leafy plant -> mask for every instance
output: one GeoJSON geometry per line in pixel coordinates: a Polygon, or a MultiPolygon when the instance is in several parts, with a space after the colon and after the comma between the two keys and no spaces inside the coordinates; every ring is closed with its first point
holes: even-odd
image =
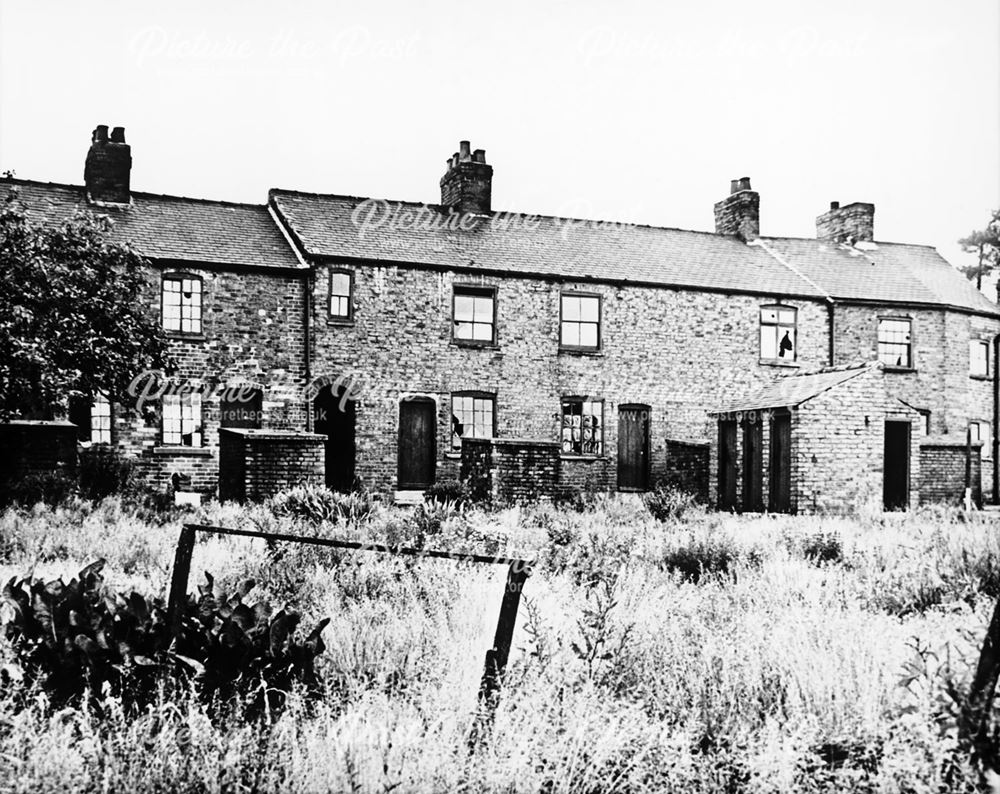
{"type": "Polygon", "coordinates": [[[660,522],[681,520],[697,503],[697,499],[693,494],[673,486],[660,484],[652,491],[644,495],[643,500],[646,507],[652,516],[660,522]]]}
{"type": "Polygon", "coordinates": [[[74,478],[60,471],[50,471],[25,475],[6,487],[0,495],[0,504],[14,504],[29,506],[41,503],[54,507],[70,498],[77,490],[77,484],[74,478]]]}
{"type": "Polygon", "coordinates": [[[451,503],[457,506],[463,506],[471,502],[471,497],[468,487],[462,482],[455,480],[443,480],[432,485],[424,491],[424,500],[428,502],[441,503],[451,503]]]}
{"type": "Polygon", "coordinates": [[[374,510],[374,499],[368,492],[360,491],[344,494],[335,492],[323,486],[301,485],[276,494],[269,502],[270,509],[277,517],[288,517],[303,520],[313,524],[347,522],[355,523],[367,519],[374,510]]]}
{"type": "Polygon", "coordinates": [[[274,612],[266,601],[251,606],[242,602],[255,585],[249,580],[233,596],[215,595],[212,577],[206,573],[207,584],[199,587],[200,597],[189,596],[183,604],[179,637],[173,639],[162,599],[147,599],[137,593],[110,595],[102,592],[102,559],[81,570],[67,585],[61,579],[47,583],[33,578],[11,579],[3,589],[3,596],[13,609],[13,618],[5,625],[5,635],[11,646],[25,683],[38,685],[56,706],[78,703],[87,691],[117,696],[132,714],[153,702],[161,685],[172,692],[192,679],[203,701],[214,704],[238,703],[249,720],[281,710],[287,693],[298,683],[316,695],[319,684],[313,661],[325,649],[320,635],[328,621],[324,620],[300,643],[294,636],[300,617],[284,609],[274,612]]]}

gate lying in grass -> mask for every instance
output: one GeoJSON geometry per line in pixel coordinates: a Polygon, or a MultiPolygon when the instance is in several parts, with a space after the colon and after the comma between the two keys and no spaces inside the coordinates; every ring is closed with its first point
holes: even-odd
{"type": "Polygon", "coordinates": [[[489,720],[495,710],[499,688],[508,661],[519,604],[524,584],[531,571],[531,561],[515,558],[459,553],[336,540],[277,533],[192,524],[184,524],[176,548],[168,605],[168,620],[173,637],[179,636],[183,612],[182,605],[186,597],[196,533],[206,533],[264,539],[272,543],[277,541],[387,554],[471,562],[479,564],[498,564],[509,566],[492,648],[487,651],[479,697],[489,720]]]}

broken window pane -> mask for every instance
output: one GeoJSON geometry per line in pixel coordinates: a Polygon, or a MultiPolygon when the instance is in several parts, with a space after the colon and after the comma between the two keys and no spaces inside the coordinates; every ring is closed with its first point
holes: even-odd
{"type": "Polygon", "coordinates": [[[455,339],[487,343],[495,341],[495,327],[494,323],[495,307],[495,291],[491,288],[464,287],[456,286],[453,299],[453,323],[455,339]]]}
{"type": "Polygon", "coordinates": [[[797,309],[790,307],[771,306],[760,308],[760,359],[795,361],[797,354],[797,309]]]}
{"type": "Polygon", "coordinates": [[[173,276],[164,276],[162,284],[162,322],[165,330],[197,334],[202,332],[202,283],[199,277],[173,276]]]}
{"type": "Polygon", "coordinates": [[[880,319],[878,327],[878,356],[880,361],[887,365],[908,368],[912,366],[911,345],[911,321],[907,319],[880,319]]]}
{"type": "Polygon", "coordinates": [[[455,393],[452,397],[452,448],[461,449],[461,439],[466,437],[479,438],[490,438],[494,436],[495,399],[492,395],[477,393],[455,393]]]}
{"type": "Polygon", "coordinates": [[[162,402],[162,421],[163,443],[168,445],[198,447],[202,446],[202,425],[201,394],[191,395],[164,395],[162,402]]]}
{"type": "Polygon", "coordinates": [[[562,403],[562,417],[560,438],[561,442],[561,449],[564,454],[601,455],[603,451],[603,400],[573,399],[564,399],[562,403]]]}

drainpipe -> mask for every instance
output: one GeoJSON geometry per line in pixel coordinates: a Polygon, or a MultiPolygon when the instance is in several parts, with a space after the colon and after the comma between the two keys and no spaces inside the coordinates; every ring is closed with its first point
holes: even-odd
{"type": "Polygon", "coordinates": [[[304,291],[303,300],[304,350],[304,372],[305,382],[303,395],[305,403],[306,427],[306,432],[313,432],[313,419],[310,402],[311,366],[311,301],[312,279],[312,269],[311,267],[303,273],[303,287],[304,291]]]}
{"type": "Polygon", "coordinates": [[[835,323],[835,302],[832,298],[828,298],[827,303],[829,332],[828,347],[829,367],[837,366],[835,359],[836,353],[835,334],[836,330],[835,323]]]}
{"type": "Polygon", "coordinates": [[[1000,354],[1000,333],[994,338],[993,353],[993,409],[991,441],[993,463],[992,470],[992,501],[995,505],[1000,504],[1000,456],[1000,436],[998,436],[998,425],[1000,425],[1000,367],[998,367],[998,354],[1000,354]]]}

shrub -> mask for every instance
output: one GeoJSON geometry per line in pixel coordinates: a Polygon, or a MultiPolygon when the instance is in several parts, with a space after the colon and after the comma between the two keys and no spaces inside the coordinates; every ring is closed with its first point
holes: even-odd
{"type": "Polygon", "coordinates": [[[268,501],[268,505],[275,516],[304,520],[313,524],[347,522],[359,522],[369,517],[374,509],[374,499],[368,492],[358,491],[347,494],[335,492],[323,486],[302,485],[278,493],[268,501]]]}
{"type": "Polygon", "coordinates": [[[693,494],[670,485],[659,484],[654,490],[644,495],[643,499],[647,509],[654,518],[662,522],[679,520],[693,507],[697,504],[697,499],[693,494]]]}
{"type": "Polygon", "coordinates": [[[452,503],[456,505],[466,505],[472,500],[466,484],[456,480],[445,480],[434,484],[425,490],[424,495],[425,501],[437,503],[452,503]]]}
{"type": "Polygon", "coordinates": [[[802,552],[806,559],[816,564],[820,564],[828,562],[842,562],[844,557],[843,552],[843,545],[840,537],[835,533],[820,532],[806,537],[802,544],[802,552]]]}
{"type": "Polygon", "coordinates": [[[98,501],[108,496],[127,491],[131,486],[135,469],[134,460],[122,453],[119,449],[105,445],[97,445],[80,452],[80,491],[82,496],[93,501],[98,501]]]}
{"type": "MultiPolygon", "coordinates": [[[[665,552],[660,561],[660,567],[666,571],[678,573],[682,579],[696,583],[700,581],[703,575],[716,574],[724,575],[730,573],[735,567],[741,556],[740,551],[730,538],[719,536],[710,536],[701,538],[693,539],[691,543],[673,548],[665,552]]],[[[756,562],[754,555],[749,556],[748,562],[756,562]]]]}
{"type": "Polygon", "coordinates": [[[240,702],[248,719],[280,711],[287,693],[298,682],[315,696],[319,683],[314,667],[314,658],[325,649],[320,634],[328,621],[322,621],[302,643],[293,638],[300,616],[282,609],[274,613],[266,601],[250,606],[242,602],[255,584],[250,580],[233,596],[215,595],[212,577],[206,574],[207,585],[199,587],[200,598],[189,596],[182,606],[181,632],[174,643],[162,599],[146,599],[138,593],[105,597],[101,587],[103,559],[84,568],[71,582],[11,579],[2,592],[15,613],[4,629],[26,684],[40,686],[56,707],[78,703],[87,691],[120,697],[126,710],[135,713],[154,702],[161,685],[171,692],[192,678],[203,701],[214,705],[240,702]]]}
{"type": "Polygon", "coordinates": [[[2,495],[0,503],[7,504],[13,503],[24,506],[30,506],[40,503],[54,506],[67,500],[77,491],[77,485],[73,478],[60,471],[50,471],[25,475],[7,487],[2,495]]]}

